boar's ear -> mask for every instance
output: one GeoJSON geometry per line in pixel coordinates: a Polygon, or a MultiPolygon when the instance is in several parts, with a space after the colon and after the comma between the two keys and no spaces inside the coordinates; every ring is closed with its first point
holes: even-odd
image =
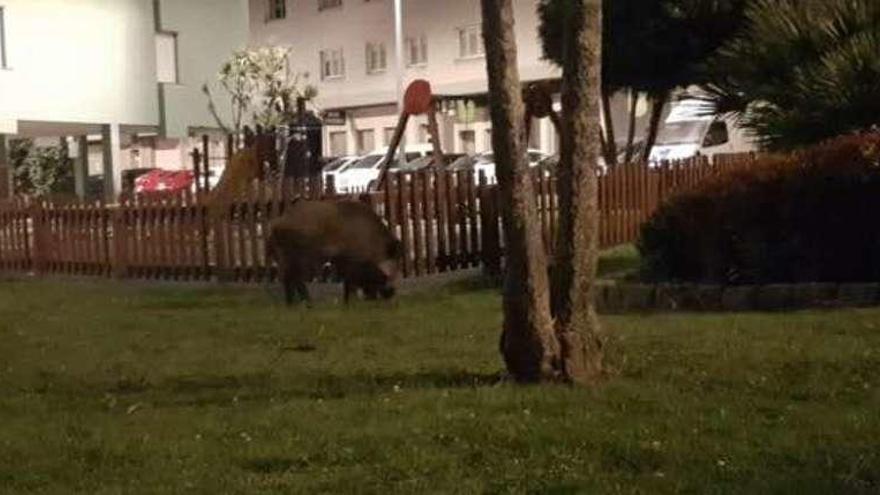
{"type": "Polygon", "coordinates": [[[389,258],[395,259],[399,259],[403,251],[403,247],[402,242],[397,239],[393,239],[388,246],[387,254],[389,258]]]}

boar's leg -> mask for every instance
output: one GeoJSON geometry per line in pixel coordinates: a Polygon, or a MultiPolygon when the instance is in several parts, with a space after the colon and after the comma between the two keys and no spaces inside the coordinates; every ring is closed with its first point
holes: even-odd
{"type": "Polygon", "coordinates": [[[284,288],[286,302],[288,306],[292,305],[296,299],[308,303],[311,301],[305,281],[308,270],[305,269],[301,261],[293,261],[285,264],[281,267],[281,275],[284,288]]]}
{"type": "Polygon", "coordinates": [[[306,283],[301,279],[296,282],[296,290],[302,302],[306,303],[307,306],[311,306],[311,301],[309,293],[307,287],[306,283]]]}
{"type": "Polygon", "coordinates": [[[294,294],[295,276],[289,268],[285,268],[281,274],[286,304],[291,307],[294,301],[294,294]]]}
{"type": "Polygon", "coordinates": [[[356,289],[348,279],[343,280],[344,299],[344,303],[347,304],[349,303],[352,292],[356,291],[356,289]]]}

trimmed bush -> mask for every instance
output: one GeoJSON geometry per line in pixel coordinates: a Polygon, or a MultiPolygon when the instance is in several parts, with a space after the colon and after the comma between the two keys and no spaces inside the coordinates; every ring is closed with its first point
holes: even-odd
{"type": "Polygon", "coordinates": [[[856,136],[845,136],[791,155],[763,157],[751,168],[720,175],[665,203],[642,228],[639,244],[643,278],[653,281],[682,281],[731,284],[880,281],[880,133],[856,136]]]}

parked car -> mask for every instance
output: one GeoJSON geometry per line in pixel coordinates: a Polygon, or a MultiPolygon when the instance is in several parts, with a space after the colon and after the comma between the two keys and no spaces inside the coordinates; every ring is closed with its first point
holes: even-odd
{"type": "MultiPolygon", "coordinates": [[[[433,155],[430,155],[418,158],[399,168],[402,171],[418,171],[435,165],[435,160],[433,155]]],[[[444,154],[445,161],[444,168],[445,168],[460,158],[467,156],[465,154],[444,154]]]]}
{"type": "Polygon", "coordinates": [[[194,174],[192,170],[172,171],[157,169],[140,176],[134,181],[134,193],[138,195],[145,194],[159,194],[176,193],[192,189],[194,185],[194,174]]]}
{"type": "Polygon", "coordinates": [[[335,185],[338,185],[338,176],[346,170],[349,166],[358,161],[362,157],[353,155],[339,157],[332,160],[322,168],[322,178],[325,184],[332,180],[335,185]]]}
{"type": "MultiPolygon", "coordinates": [[[[496,175],[496,169],[494,153],[487,152],[477,155],[473,165],[474,175],[474,181],[479,182],[481,173],[485,176],[487,183],[491,184],[497,182],[496,175]]],[[[550,156],[539,150],[529,149],[527,152],[529,167],[536,167],[543,160],[550,156]]]]}
{"type": "Polygon", "coordinates": [[[146,174],[159,169],[153,167],[149,167],[147,168],[140,168],[128,169],[121,172],[121,179],[122,189],[121,193],[129,196],[135,193],[135,183],[138,178],[146,174]]]}
{"type": "MultiPolygon", "coordinates": [[[[337,174],[336,190],[342,193],[348,193],[366,189],[372,181],[378,179],[381,167],[385,164],[385,158],[388,148],[381,148],[351,164],[343,171],[337,174]]],[[[434,148],[429,144],[407,145],[405,156],[407,162],[432,154],[434,148]]],[[[399,164],[396,158],[389,166],[390,171],[398,168],[399,164]]]]}

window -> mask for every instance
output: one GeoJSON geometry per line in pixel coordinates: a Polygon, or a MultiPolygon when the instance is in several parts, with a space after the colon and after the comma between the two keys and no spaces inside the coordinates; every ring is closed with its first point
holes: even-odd
{"type": "Polygon", "coordinates": [[[4,7],[0,5],[0,69],[4,69],[8,68],[8,63],[6,49],[6,45],[4,7]]]}
{"type": "Polygon", "coordinates": [[[366,48],[366,68],[368,74],[382,72],[387,69],[387,62],[386,49],[384,43],[367,43],[366,48]]]}
{"type": "Polygon", "coordinates": [[[322,11],[327,9],[341,7],[342,5],[342,0],[318,0],[318,11],[322,11]]]}
{"type": "Polygon", "coordinates": [[[331,156],[344,156],[348,154],[347,149],[347,133],[344,131],[337,131],[329,133],[330,141],[330,152],[331,156]]]}
{"type": "Polygon", "coordinates": [[[419,37],[406,38],[406,62],[409,67],[427,65],[427,40],[424,35],[419,37]]]}
{"type": "Polygon", "coordinates": [[[458,29],[459,39],[459,54],[460,58],[472,58],[484,56],[484,48],[481,27],[478,25],[458,29]]]}
{"type": "Polygon", "coordinates": [[[430,132],[428,124],[421,124],[418,129],[418,139],[419,143],[430,143],[430,132]]]}
{"type": "Polygon", "coordinates": [[[729,142],[729,134],[726,122],[720,120],[712,122],[704,139],[703,147],[713,147],[722,145],[729,142]]]}
{"type": "Polygon", "coordinates": [[[361,130],[357,131],[357,153],[361,155],[366,154],[372,152],[375,148],[375,144],[374,131],[371,129],[367,130],[361,130]]]}
{"type": "Polygon", "coordinates": [[[286,18],[286,0],[268,0],[268,6],[267,19],[271,21],[272,20],[280,20],[286,18]]]}
{"type": "Polygon", "coordinates": [[[177,55],[177,33],[156,33],[156,40],[157,74],[158,82],[162,83],[175,84],[179,82],[178,76],[177,55]]]}
{"type": "Polygon", "coordinates": [[[341,78],[345,76],[345,65],[343,51],[340,47],[340,49],[324,50],[320,51],[321,72],[321,76],[323,80],[341,78]]]}
{"type": "Polygon", "coordinates": [[[467,154],[474,154],[476,151],[475,135],[475,131],[471,130],[460,131],[459,136],[461,143],[461,152],[467,154]]]}
{"type": "Polygon", "coordinates": [[[395,127],[387,127],[383,129],[383,142],[385,147],[390,147],[392,141],[395,133],[396,129],[395,127]]]}

